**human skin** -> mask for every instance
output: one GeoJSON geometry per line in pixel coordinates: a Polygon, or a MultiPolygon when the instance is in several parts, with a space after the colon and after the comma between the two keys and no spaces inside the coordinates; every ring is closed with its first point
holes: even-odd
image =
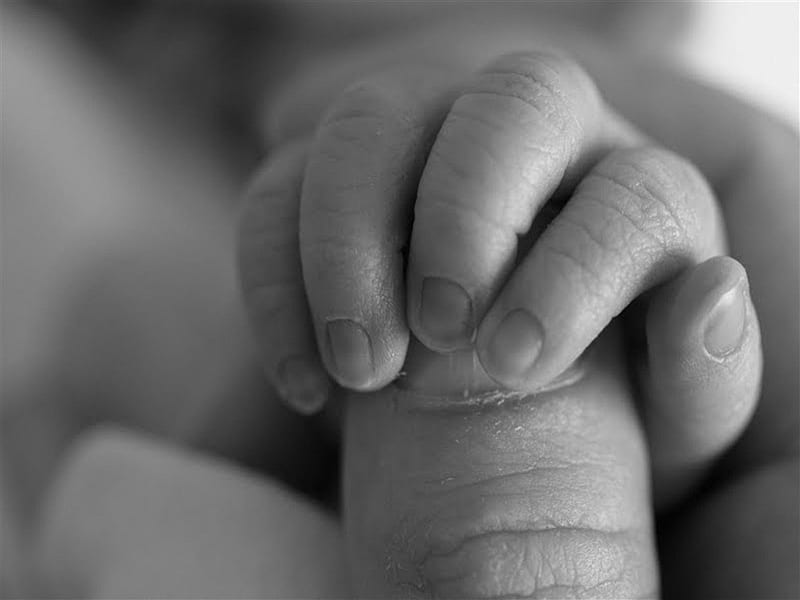
{"type": "Polygon", "coordinates": [[[774,118],[690,78],[653,59],[618,52],[586,36],[584,32],[556,26],[545,32],[530,23],[516,24],[499,19],[482,23],[480,30],[467,20],[421,31],[416,38],[397,36],[343,56],[329,58],[296,78],[268,103],[263,120],[268,145],[309,131],[342,87],[386,63],[422,61],[431,56],[460,65],[480,65],[505,51],[529,46],[531,35],[541,39],[543,44],[566,49],[588,72],[609,104],[654,140],[694,161],[719,196],[731,253],[756,272],[753,286],[762,305],[763,328],[772,332],[765,344],[767,403],[762,403],[756,418],[766,422],[748,434],[753,439],[747,443],[757,453],[797,452],[798,407],[781,399],[798,395],[798,381],[793,375],[798,358],[798,341],[786,321],[797,323],[800,300],[797,267],[797,176],[786,167],[798,154],[796,131],[774,118]],[[758,230],[775,232],[769,241],[757,234],[758,230]],[[751,197],[770,198],[764,203],[750,202],[751,197]]]}
{"type": "MultiPolygon", "coordinates": [[[[754,178],[758,185],[751,182],[754,185],[761,191],[759,193],[769,196],[773,195],[778,198],[786,198],[791,196],[786,194],[775,193],[774,184],[776,181],[780,186],[780,182],[788,183],[791,188],[791,184],[794,179],[789,179],[777,177],[765,177],[763,170],[764,164],[760,164],[755,167],[754,171],[762,176],[754,178]],[[771,190],[771,192],[764,191],[766,190],[771,190]],[[773,185],[773,188],[768,187],[773,185]]],[[[714,530],[716,518],[717,523],[721,523],[723,528],[730,515],[723,512],[723,514],[719,516],[714,515],[715,518],[709,519],[705,518],[701,519],[702,522],[711,528],[711,535],[705,536],[710,540],[715,540],[708,543],[718,543],[720,547],[714,548],[704,548],[706,554],[700,558],[711,557],[716,557],[720,556],[720,548],[724,550],[724,545],[733,546],[733,544],[725,544],[724,538],[720,539],[714,530]]],[[[768,473],[762,473],[762,475],[757,482],[759,485],[758,487],[750,485],[752,492],[757,495],[756,499],[745,504],[750,509],[754,506],[759,506],[763,501],[764,494],[761,491],[760,483],[764,483],[768,484],[762,489],[767,490],[772,490],[781,489],[775,487],[775,478],[768,473]]],[[[787,157],[791,157],[792,145],[784,146],[790,152],[778,152],[777,148],[767,153],[775,155],[775,160],[772,166],[774,167],[778,167],[782,164],[788,164],[787,157]]],[[[758,125],[763,125],[765,129],[759,133],[755,137],[757,140],[761,135],[765,136],[761,143],[769,147],[768,141],[775,141],[776,139],[780,139],[780,136],[776,137],[768,124],[760,123],[758,125]]],[[[734,505],[737,499],[742,499],[742,494],[730,493],[722,496],[723,498],[727,498],[734,501],[725,503],[734,505]]],[[[751,574],[753,573],[752,568],[758,566],[757,561],[749,560],[745,556],[746,563],[738,563],[741,564],[747,564],[750,568],[750,570],[745,570],[746,573],[751,574]]],[[[753,118],[752,114],[745,112],[744,114],[750,119],[736,119],[733,123],[733,125],[744,123],[746,123],[751,120],[759,121],[753,118]]],[[[713,101],[709,100],[710,104],[714,107],[715,110],[719,110],[720,106],[727,106],[722,102],[718,102],[716,98],[712,97],[713,101]]],[[[788,557],[787,563],[791,564],[791,548],[788,548],[788,550],[782,554],[785,561],[788,557]]],[[[665,127],[665,137],[680,135],[679,133],[675,133],[672,129],[665,127]]],[[[776,527],[776,531],[780,531],[781,525],[780,512],[775,519],[776,527]]],[[[768,578],[753,578],[759,581],[765,581],[770,578],[774,578],[774,573],[771,573],[768,578]]],[[[703,573],[702,568],[699,574],[701,582],[703,577],[708,577],[708,573],[703,573]]],[[[663,106],[663,98],[654,104],[658,106],[663,106]]],[[[743,534],[737,531],[733,533],[735,534],[738,540],[743,534]]],[[[731,144],[721,144],[720,147],[728,148],[731,144]]],[[[766,539],[763,530],[762,533],[762,537],[753,539],[766,539]]],[[[738,519],[737,523],[744,523],[744,519],[738,519]]],[[[676,527],[676,531],[681,531],[686,532],[685,528],[681,530],[676,527]]],[[[734,579],[733,583],[729,583],[729,585],[738,585],[734,579]]],[[[715,153],[719,153],[719,148],[713,149],[715,153]]],[[[736,126],[732,126],[729,130],[736,130],[736,126]]],[[[787,415],[787,411],[783,411],[782,413],[784,417],[787,415]]],[[[747,588],[738,587],[740,592],[743,588],[746,592],[747,588]]],[[[320,563],[319,568],[321,569],[326,568],[320,563]]],[[[753,511],[749,509],[748,514],[752,515],[753,511]]],[[[784,498],[788,498],[791,500],[791,496],[784,496],[784,498]]],[[[790,417],[791,414],[791,408],[788,413],[790,417]]],[[[791,479],[787,479],[788,483],[791,483],[791,479]]],[[[697,136],[691,136],[694,142],[695,137],[697,136]]],[[[741,491],[734,489],[734,492],[741,491]]],[[[769,563],[774,566],[776,563],[769,563]]],[[[758,131],[758,127],[755,127],[756,131],[758,131]]],[[[685,131],[683,135],[688,135],[685,131]]],[[[767,161],[767,166],[769,166],[769,161],[767,161]]],[[[775,175],[779,175],[781,173],[775,173],[775,175]]],[[[786,222],[791,222],[789,218],[786,222]]],[[[785,273],[780,275],[785,277],[785,273]]],[[[787,522],[784,520],[783,525],[787,522]]],[[[655,120],[657,125],[657,119],[653,119],[655,120]]],[[[792,289],[790,285],[788,289],[792,289]]],[[[790,295],[788,299],[792,299],[790,295]]],[[[781,547],[779,543],[777,547],[781,547]]],[[[791,573],[791,571],[783,571],[787,572],[791,573]]],[[[702,595],[702,591],[701,589],[700,595],[702,595]]],[[[704,97],[701,93],[701,98],[704,97]]],[[[688,147],[691,151],[691,146],[688,147]]],[[[775,465],[779,467],[782,465],[775,465]]],[[[791,508],[791,501],[789,505],[791,508]]],[[[702,565],[702,559],[700,562],[702,565]]],[[[689,130],[687,126],[687,131],[689,130]]],[[[763,588],[761,590],[763,593],[763,588]]]]}
{"type": "MultiPolygon", "coordinates": [[[[352,580],[357,596],[406,596],[411,593],[458,597],[560,593],[614,596],[653,596],[658,588],[649,504],[647,456],[619,344],[608,340],[597,350],[589,351],[557,389],[539,394],[505,392],[485,373],[471,350],[443,355],[413,341],[399,382],[379,392],[354,395],[348,402],[345,426],[344,495],[352,580]],[[443,549],[456,553],[449,567],[426,557],[443,549]],[[530,567],[511,580],[511,567],[521,559],[530,567]],[[507,572],[492,574],[475,568],[492,563],[507,572]],[[456,570],[477,575],[441,583],[456,570]],[[592,550],[581,558],[573,550],[590,543],[592,550]],[[538,553],[538,563],[520,557],[538,553]],[[578,529],[580,539],[567,539],[578,529]],[[478,535],[479,544],[466,542],[478,535]]],[[[732,441],[751,413],[760,364],[758,328],[748,301],[746,327],[734,353],[715,371],[705,364],[714,362],[702,348],[708,310],[736,290],[744,275],[740,265],[728,259],[711,259],[692,271],[688,280],[677,280],[678,300],[654,305],[652,315],[656,382],[682,362],[704,364],[701,374],[680,368],[668,375],[682,377],[689,389],[710,384],[697,415],[698,397],[661,393],[653,406],[642,407],[653,433],[664,432],[664,415],[677,405],[683,410],[664,442],[653,447],[659,481],[666,480],[671,502],[685,494],[698,465],[707,463],[732,441]],[[728,377],[735,364],[752,379],[744,386],[728,377]],[[700,444],[692,429],[712,415],[700,444]],[[716,410],[733,414],[719,424],[716,410]],[[680,453],[669,441],[678,438],[680,453]]],[[[293,143],[277,151],[249,188],[250,205],[242,220],[242,272],[255,326],[297,326],[296,304],[283,308],[269,302],[296,288],[299,263],[296,220],[305,162],[304,144],[293,143]]],[[[609,169],[622,181],[631,174],[628,161],[643,159],[639,185],[653,194],[632,200],[651,207],[640,212],[648,217],[636,231],[628,230],[626,250],[643,252],[664,223],[654,216],[654,198],[676,203],[672,214],[680,214],[685,197],[704,203],[676,158],[652,149],[612,154],[596,168],[609,169]],[[667,180],[646,173],[656,164],[672,172],[667,180]]],[[[603,192],[603,180],[585,179],[573,194],[573,212],[588,197],[614,203],[621,194],[603,192]]],[[[615,214],[602,226],[621,231],[632,222],[615,214]]],[[[690,230],[694,211],[679,218],[679,230],[690,230]]],[[[712,239],[714,221],[702,220],[705,240],[712,239]]],[[[265,339],[289,339],[285,330],[265,339]]],[[[353,154],[353,165],[371,165],[353,154]]],[[[559,234],[556,218],[548,231],[559,234]]],[[[366,146],[379,156],[381,148],[366,146]]],[[[660,295],[673,295],[668,286],[660,295]]]]}
{"type": "MultiPolygon", "coordinates": [[[[381,568],[375,564],[376,555],[386,560],[378,563],[383,566],[396,564],[391,557],[391,550],[388,555],[378,553],[377,548],[385,548],[387,540],[395,540],[398,536],[398,531],[402,531],[408,525],[404,519],[406,510],[411,514],[411,532],[398,537],[402,538],[409,537],[414,538],[415,533],[428,542],[436,543],[436,535],[442,535],[441,531],[436,531],[433,540],[424,537],[426,530],[424,525],[420,529],[414,529],[416,523],[420,521],[425,524],[428,500],[435,510],[435,500],[429,500],[430,492],[423,489],[416,497],[414,509],[410,511],[404,501],[405,488],[410,485],[413,490],[415,486],[424,487],[415,477],[429,456],[437,456],[441,453],[448,454],[448,427],[459,428],[459,422],[451,423],[445,420],[438,420],[440,436],[435,434],[436,428],[432,427],[431,432],[420,440],[412,434],[412,430],[407,430],[406,447],[401,443],[403,438],[396,438],[390,425],[391,421],[385,414],[395,414],[390,411],[395,410],[400,413],[398,428],[414,422],[414,430],[427,431],[424,424],[425,416],[420,416],[418,410],[403,411],[403,406],[409,402],[409,393],[399,392],[391,388],[371,398],[378,406],[371,406],[368,399],[357,398],[350,403],[348,422],[350,426],[346,433],[346,454],[347,460],[346,469],[351,466],[350,472],[356,472],[351,486],[347,488],[347,501],[360,508],[359,494],[365,496],[382,508],[389,506],[385,519],[372,515],[381,525],[377,526],[377,535],[375,531],[375,522],[365,518],[366,523],[358,521],[364,516],[357,509],[349,514],[354,515],[347,522],[356,534],[354,569],[364,577],[366,587],[364,591],[380,594],[400,594],[408,592],[408,588],[401,588],[393,587],[398,581],[408,583],[403,579],[379,577],[375,575],[381,568]],[[431,453],[417,454],[414,446],[418,442],[431,453]],[[395,453],[379,451],[386,444],[395,449],[395,453]],[[381,456],[384,462],[377,462],[376,456],[381,456]],[[387,440],[397,440],[393,446],[387,440]],[[359,543],[364,544],[361,549],[357,548],[359,543]],[[362,412],[370,416],[359,416],[362,412]],[[362,531],[371,533],[360,535],[362,531]],[[416,457],[419,462],[413,462],[416,457]],[[365,466],[359,463],[367,462],[365,466]],[[399,507],[395,513],[394,507],[399,507]]],[[[786,399],[791,399],[793,390],[796,386],[783,370],[787,357],[796,356],[796,349],[792,340],[779,337],[775,348],[776,364],[769,367],[768,375],[772,378],[772,394],[767,394],[768,409],[763,410],[756,423],[748,432],[743,442],[731,456],[740,457],[748,452],[742,448],[752,447],[753,439],[761,439],[761,443],[770,443],[775,453],[775,446],[779,446],[777,453],[778,457],[793,456],[796,440],[795,433],[790,432],[788,426],[773,421],[769,427],[774,427],[773,432],[782,431],[786,433],[771,439],[759,435],[759,430],[764,431],[764,419],[769,419],[771,407],[777,404],[782,407],[784,418],[788,417],[788,421],[796,423],[796,406],[786,399]]],[[[727,536],[736,534],[724,525],[725,519],[730,523],[746,521],[737,515],[737,511],[744,509],[747,503],[736,498],[744,499],[747,495],[746,488],[761,480],[762,473],[752,473],[752,480],[744,476],[744,481],[740,482],[738,490],[729,494],[710,495],[707,501],[713,504],[720,503],[725,507],[721,512],[724,517],[717,516],[710,518],[706,517],[704,527],[698,528],[708,534],[709,530],[714,534],[705,540],[713,539],[715,544],[720,544],[721,551],[716,555],[721,556],[725,555],[729,561],[747,561],[749,574],[767,567],[766,561],[759,561],[757,553],[753,553],[750,558],[732,557],[725,551],[727,536]],[[714,530],[715,526],[722,529],[714,530]]],[[[755,215],[748,211],[748,217],[760,219],[773,219],[777,215],[787,215],[797,211],[792,205],[792,191],[797,189],[796,180],[782,174],[776,177],[775,182],[768,182],[761,178],[766,176],[764,172],[770,170],[770,165],[766,164],[760,159],[751,161],[755,172],[750,173],[746,182],[734,181],[737,185],[732,189],[727,189],[728,198],[723,198],[723,211],[727,206],[731,211],[731,215],[737,223],[741,223],[741,210],[747,210],[747,206],[738,195],[741,191],[738,186],[745,188],[756,180],[765,187],[777,185],[778,189],[774,202],[778,205],[774,212],[768,208],[755,215]]],[[[774,594],[782,595],[797,587],[796,576],[791,560],[797,555],[796,541],[784,530],[777,529],[773,533],[773,539],[783,551],[778,552],[778,559],[776,573],[768,577],[759,577],[758,593],[762,593],[766,590],[772,589],[774,594]]],[[[661,112],[666,112],[665,104],[666,90],[677,81],[688,88],[690,98],[695,99],[699,97],[711,105],[722,107],[726,115],[747,114],[742,108],[721,96],[716,95],[712,92],[671,75],[671,79],[667,79],[663,68],[657,67],[654,70],[659,76],[649,75],[646,79],[653,84],[649,89],[648,94],[655,88],[665,94],[659,97],[657,103],[654,97],[649,104],[642,103],[646,106],[659,105],[661,112]],[[660,85],[654,80],[662,78],[660,85]]],[[[792,492],[792,483],[791,469],[795,467],[790,458],[785,465],[780,460],[776,466],[777,476],[770,479],[771,483],[779,492],[763,504],[764,514],[770,513],[784,516],[767,521],[770,527],[774,527],[773,523],[788,518],[796,499],[796,493],[792,492]]],[[[702,574],[690,580],[698,585],[692,591],[700,597],[706,592],[715,595],[722,595],[751,590],[743,585],[735,576],[724,581],[717,578],[715,569],[704,569],[702,574]]],[[[665,391],[670,389],[662,379],[662,392],[653,394],[653,390],[645,390],[651,397],[670,400],[675,400],[674,404],[684,409],[694,406],[702,406],[702,402],[714,396],[713,386],[709,389],[681,390],[679,385],[671,389],[678,393],[670,398],[665,391]]],[[[773,283],[762,284],[768,302],[777,307],[780,315],[787,315],[796,321],[796,304],[790,302],[797,297],[791,285],[788,294],[773,283]]],[[[691,142],[685,142],[686,147],[692,149],[692,154],[702,159],[710,176],[719,176],[721,168],[728,176],[730,171],[725,171],[719,164],[725,164],[726,157],[715,156],[711,149],[706,147],[704,142],[692,147],[691,142]]],[[[484,578],[471,581],[460,581],[465,585],[479,586],[470,588],[444,588],[456,596],[460,595],[481,595],[495,593],[518,593],[519,590],[508,592],[498,591],[498,587],[492,587],[492,574],[484,578]]],[[[686,581],[685,570],[687,565],[681,564],[680,553],[672,547],[666,557],[665,566],[670,580],[669,589],[677,589],[681,581],[686,581]]],[[[284,134],[288,131],[301,132],[304,109],[290,109],[276,112],[280,117],[273,118],[272,123],[281,123],[280,127],[284,128],[284,134]],[[299,118],[292,120],[292,114],[299,118]]],[[[744,370],[744,379],[738,379],[728,372],[727,381],[728,389],[742,390],[749,388],[753,394],[753,379],[757,380],[759,369],[757,360],[744,370]]],[[[756,139],[770,145],[781,144],[786,135],[767,119],[763,119],[758,123],[763,128],[756,139]]],[[[760,265],[766,270],[774,273],[774,267],[770,269],[763,262],[765,252],[747,243],[747,236],[737,249],[750,264],[760,265]]],[[[780,256],[770,253],[770,259],[785,265],[787,269],[781,270],[782,276],[795,277],[796,269],[790,270],[795,261],[795,254],[790,253],[780,256]]],[[[796,244],[796,235],[791,225],[784,221],[780,223],[775,223],[777,230],[782,232],[789,244],[796,244]]],[[[627,106],[634,105],[636,96],[630,89],[625,87],[623,79],[613,98],[627,97],[627,106]]],[[[601,58],[595,57],[586,60],[598,74],[606,73],[603,69],[613,70],[601,60],[609,57],[600,53],[601,58]]],[[[448,37],[447,32],[431,44],[436,47],[447,47],[447,42],[454,43],[454,39],[473,39],[462,31],[460,36],[448,37]]],[[[459,472],[458,467],[445,463],[439,480],[445,485],[455,485],[446,470],[459,472]]],[[[488,559],[492,549],[485,547],[479,549],[472,547],[473,554],[463,559],[469,564],[470,557],[473,561],[476,555],[488,559]]],[[[690,113],[689,102],[684,95],[684,100],[676,100],[676,114],[690,113]]],[[[649,439],[651,444],[651,451],[655,451],[658,459],[658,446],[663,443],[664,437],[660,435],[650,435],[649,439]],[[659,439],[663,441],[653,442],[659,439]]],[[[319,88],[310,93],[308,87],[304,91],[309,94],[306,102],[298,102],[295,95],[295,106],[307,106],[314,102],[315,93],[319,93],[319,88]]],[[[575,402],[580,406],[582,395],[592,396],[588,388],[572,388],[575,393],[575,402]]],[[[665,539],[672,538],[669,534],[675,531],[675,538],[686,538],[685,531],[673,523],[665,539]]],[[[664,123],[667,119],[662,116],[660,121],[658,117],[652,117],[654,129],[668,130],[668,126],[664,123]]],[[[634,589],[627,589],[625,593],[649,594],[653,589],[646,589],[646,584],[634,589]]],[[[469,450],[459,454],[452,454],[468,465],[471,464],[469,450]]],[[[486,514],[491,518],[493,507],[488,507],[485,513],[478,511],[472,515],[475,523],[480,522],[480,514],[486,514]]],[[[711,430],[702,428],[694,433],[695,439],[702,438],[708,433],[712,439],[711,430]]],[[[796,154],[796,148],[792,145],[793,140],[790,135],[784,148],[796,154]]],[[[516,447],[524,452],[526,442],[522,439],[516,439],[516,447]]],[[[327,73],[333,72],[331,79],[341,76],[342,72],[338,72],[326,65],[327,73]]],[[[725,415],[729,413],[723,405],[712,404],[715,408],[720,409],[719,415],[725,415]]],[[[686,439],[679,435],[672,438],[673,443],[679,446],[686,439]]],[[[399,51],[398,46],[391,46],[389,52],[395,60],[399,51]]],[[[640,124],[648,125],[647,118],[641,116],[644,109],[639,105],[640,124]]],[[[714,552],[710,550],[704,558],[714,565],[714,552]]],[[[364,52],[370,57],[369,62],[381,60],[374,57],[380,52],[364,52]]],[[[524,585],[528,585],[527,591],[536,591],[536,584],[528,580],[524,585]]],[[[645,73],[648,69],[635,64],[625,64],[632,69],[639,69],[645,73]]],[[[711,510],[699,502],[697,510],[701,513],[711,510]]],[[[409,44],[415,49],[410,53],[418,57],[420,45],[409,44]]],[[[484,439],[472,428],[471,433],[479,442],[484,439]]],[[[700,517],[690,518],[687,520],[697,527],[700,517]]],[[[761,461],[765,460],[764,456],[771,456],[761,448],[757,454],[761,454],[761,461]]],[[[638,580],[639,584],[654,580],[645,576],[638,580]]],[[[747,472],[739,465],[733,468],[738,470],[739,476],[747,472]]],[[[325,83],[320,84],[318,77],[312,87],[318,86],[324,89],[325,83]]],[[[427,590],[426,585],[434,585],[423,579],[422,590],[427,590]]],[[[675,134],[673,130],[672,137],[667,136],[670,142],[675,143],[675,134]]],[[[503,46],[509,42],[505,39],[495,45],[503,46]]],[[[618,390],[620,398],[624,398],[626,394],[623,390],[618,390]]],[[[512,434],[509,441],[510,447],[515,447],[512,434]]],[[[322,95],[324,102],[330,101],[330,96],[322,95]]],[[[658,348],[658,343],[651,345],[651,359],[653,352],[653,347],[658,348]]],[[[505,584],[510,585],[518,582],[505,580],[505,584]]],[[[480,421],[480,415],[474,415],[476,423],[480,421]]],[[[686,139],[690,139],[688,132],[683,130],[686,139]]],[[[502,466],[502,460],[496,460],[495,464],[502,466]]],[[[462,537],[469,537],[462,528],[462,537]]],[[[301,87],[292,89],[296,94],[301,87]]],[[[641,400],[647,405],[648,397],[641,400]]],[[[525,406],[537,405],[535,401],[525,406]]],[[[572,593],[581,588],[571,588],[572,593]]],[[[556,552],[564,549],[557,546],[556,552]]],[[[420,580],[411,578],[412,583],[420,580]]],[[[679,373],[673,369],[673,376],[679,373]]],[[[773,461],[777,454],[771,454],[773,461]]],[[[425,464],[425,468],[430,468],[430,464],[425,464]]],[[[520,556],[518,547],[516,557],[520,556]]],[[[418,566],[412,559],[411,564],[418,566]]],[[[646,565],[642,571],[648,571],[646,565]]],[[[311,123],[316,119],[311,116],[311,123]]],[[[774,313],[767,318],[775,317],[774,313]]],[[[507,409],[500,407],[501,412],[507,409]]],[[[543,580],[537,583],[544,585],[543,580]]],[[[777,329],[781,327],[774,323],[777,329]]],[[[708,414],[714,414],[711,409],[708,414]]],[[[558,497],[557,491],[553,497],[558,497]]],[[[524,423],[521,430],[525,430],[524,423]]]]}
{"type": "MultiPolygon", "coordinates": [[[[613,331],[563,381],[550,391],[532,394],[470,390],[466,400],[460,388],[473,364],[469,356],[451,361],[451,390],[439,375],[432,386],[429,354],[409,370],[405,384],[391,385],[375,394],[354,394],[348,401],[345,435],[344,517],[355,596],[472,598],[483,597],[655,597],[659,585],[652,531],[646,446],[613,331]]],[[[494,389],[487,377],[484,390],[494,389]]]]}
{"type": "Polygon", "coordinates": [[[31,547],[36,559],[29,583],[19,597],[54,598],[263,598],[267,597],[340,598],[348,595],[340,528],[327,512],[275,480],[258,476],[234,463],[139,432],[108,426],[100,427],[81,437],[70,449],[48,495],[31,547]]]}

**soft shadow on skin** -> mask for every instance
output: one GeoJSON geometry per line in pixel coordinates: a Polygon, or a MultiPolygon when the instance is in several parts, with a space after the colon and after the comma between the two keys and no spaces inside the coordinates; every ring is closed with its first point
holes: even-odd
{"type": "Polygon", "coordinates": [[[595,597],[638,597],[657,588],[657,573],[652,545],[646,452],[624,372],[612,335],[549,389],[527,394],[499,392],[496,384],[473,369],[471,356],[432,357],[413,353],[401,382],[374,394],[352,394],[348,401],[345,432],[344,503],[345,528],[356,593],[372,597],[518,597],[573,594],[595,597]]]}
{"type": "Polygon", "coordinates": [[[592,348],[576,360],[560,375],[540,388],[528,391],[518,391],[503,389],[487,375],[472,349],[443,354],[429,350],[412,337],[404,370],[390,387],[398,390],[395,402],[402,398],[405,410],[421,410],[472,411],[475,407],[501,405],[507,402],[520,401],[573,385],[585,376],[587,364],[591,359],[592,348]]]}

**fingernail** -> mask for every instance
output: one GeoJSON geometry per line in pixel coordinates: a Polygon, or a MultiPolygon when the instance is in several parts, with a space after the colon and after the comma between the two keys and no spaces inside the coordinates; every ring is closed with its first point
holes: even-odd
{"type": "Polygon", "coordinates": [[[421,293],[420,322],[423,329],[430,336],[431,340],[443,349],[454,349],[469,345],[473,337],[474,325],[472,301],[464,289],[459,285],[447,279],[436,277],[428,277],[423,280],[421,293]]]}
{"type": "Polygon", "coordinates": [[[287,404],[302,414],[312,414],[318,412],[326,402],[328,394],[328,380],[320,368],[313,365],[304,357],[294,356],[284,360],[278,367],[279,391],[287,404]]]}
{"type": "Polygon", "coordinates": [[[539,356],[544,337],[542,326],[536,318],[528,312],[522,309],[515,309],[507,314],[496,329],[488,344],[487,351],[487,357],[490,364],[486,366],[491,376],[505,382],[520,381],[533,366],[539,356]]]}
{"type": "Polygon", "coordinates": [[[746,309],[745,288],[744,281],[739,281],[733,288],[723,294],[719,299],[709,315],[705,331],[705,346],[708,353],[716,358],[722,358],[730,354],[738,348],[743,337],[745,327],[746,309]]]}
{"type": "Polygon", "coordinates": [[[364,328],[351,319],[337,319],[330,321],[327,325],[327,333],[329,349],[335,371],[341,384],[347,387],[361,387],[369,382],[373,374],[373,360],[371,343],[369,337],[364,328]]]}

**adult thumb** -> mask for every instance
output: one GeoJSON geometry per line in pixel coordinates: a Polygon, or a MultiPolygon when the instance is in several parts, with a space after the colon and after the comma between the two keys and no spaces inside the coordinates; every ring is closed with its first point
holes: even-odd
{"type": "Polygon", "coordinates": [[[620,598],[658,596],[658,579],[652,528],[646,450],[631,398],[615,333],[609,330],[578,363],[547,389],[524,395],[495,391],[471,354],[435,355],[413,344],[406,365],[407,375],[401,382],[376,393],[350,395],[348,402],[345,433],[344,478],[345,526],[352,580],[357,597],[434,597],[457,598],[564,597],[620,598]]]}

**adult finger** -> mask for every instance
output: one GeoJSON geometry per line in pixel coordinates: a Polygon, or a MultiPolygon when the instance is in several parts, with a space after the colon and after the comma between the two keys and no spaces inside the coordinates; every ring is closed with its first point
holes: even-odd
{"type": "Polygon", "coordinates": [[[47,502],[35,552],[42,588],[33,592],[36,597],[131,598],[185,598],[348,597],[341,555],[342,541],[337,524],[308,501],[266,480],[259,480],[233,466],[162,445],[147,439],[109,429],[88,435],[72,450],[47,502]]]}
{"type": "Polygon", "coordinates": [[[457,351],[444,357],[418,345],[410,349],[405,378],[373,395],[351,394],[347,409],[344,464],[345,525],[355,593],[360,597],[512,598],[521,597],[578,597],[611,598],[657,596],[657,570],[653,545],[646,450],[612,328],[571,375],[539,395],[501,392],[480,369],[471,351],[457,351]]]}
{"type": "Polygon", "coordinates": [[[717,257],[700,264],[660,290],[650,304],[647,320],[648,363],[644,381],[646,396],[641,407],[649,444],[654,484],[654,496],[657,508],[664,508],[680,499],[705,472],[715,458],[730,446],[747,424],[756,406],[760,388],[762,361],[759,327],[754,307],[750,298],[746,273],[739,263],[729,257],[717,257]]]}
{"type": "Polygon", "coordinates": [[[687,162],[669,152],[653,148],[616,150],[592,169],[513,274],[480,326],[476,346],[483,366],[496,381],[516,389],[535,389],[563,371],[615,317],[636,297],[654,285],[670,279],[686,267],[724,250],[724,236],[713,195],[700,174],[687,162]]]}
{"type": "Polygon", "coordinates": [[[592,81],[574,61],[545,52],[525,52],[503,56],[473,78],[454,103],[438,133],[420,181],[410,252],[408,279],[408,321],[413,332],[429,348],[447,351],[470,345],[478,323],[514,264],[519,236],[528,232],[538,211],[560,186],[566,190],[605,152],[617,145],[629,145],[637,135],[606,109],[592,81]]]}
{"type": "Polygon", "coordinates": [[[405,357],[409,334],[405,318],[404,249],[407,243],[418,179],[432,139],[447,103],[449,74],[430,68],[411,68],[388,71],[352,85],[339,96],[321,122],[311,148],[302,191],[300,234],[303,274],[320,351],[330,374],[343,386],[362,390],[378,388],[397,376],[405,357]]]}
{"type": "Polygon", "coordinates": [[[307,154],[307,143],[293,142],[284,145],[273,153],[255,175],[245,194],[244,206],[239,223],[238,244],[238,263],[241,285],[247,310],[259,347],[266,373],[286,402],[299,411],[309,413],[319,410],[328,398],[331,388],[330,381],[319,359],[303,283],[298,235],[301,185],[307,154]]]}

